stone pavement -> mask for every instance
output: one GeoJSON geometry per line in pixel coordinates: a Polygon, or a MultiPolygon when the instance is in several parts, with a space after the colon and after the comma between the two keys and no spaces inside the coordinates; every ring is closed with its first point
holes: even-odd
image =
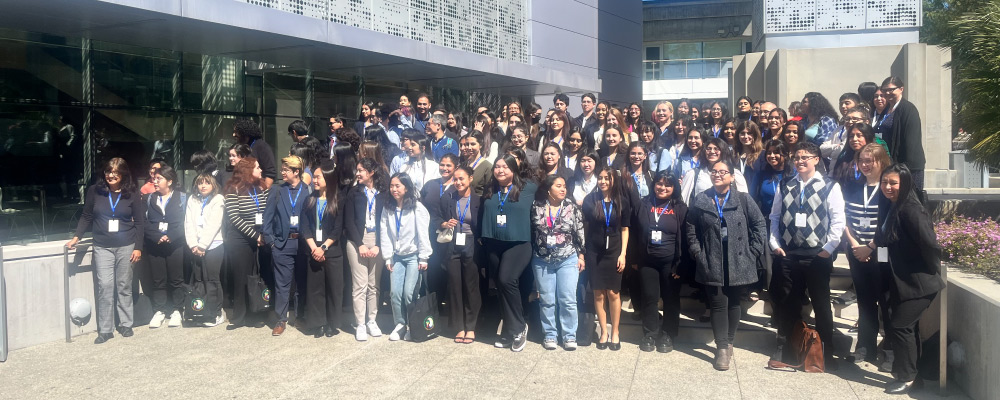
{"type": "MultiPolygon", "coordinates": [[[[6,363],[0,363],[0,398],[444,398],[587,398],[758,399],[874,399],[895,397],[883,394],[883,386],[892,378],[869,364],[841,363],[840,371],[824,374],[772,371],[764,368],[773,344],[773,333],[757,324],[767,318],[757,314],[740,327],[732,370],[720,373],[712,368],[714,349],[708,324],[685,319],[675,351],[667,354],[640,352],[636,344],[641,333],[638,326],[623,314],[622,351],[598,350],[591,345],[573,352],[544,350],[538,342],[530,342],[521,354],[482,341],[469,345],[454,344],[450,338],[437,338],[426,343],[389,342],[385,336],[359,344],[348,331],[331,338],[316,339],[290,327],[282,337],[270,337],[270,329],[243,328],[227,332],[224,326],[209,328],[137,328],[134,338],[116,337],[104,345],[92,345],[95,334],[77,336],[72,343],[54,342],[12,352],[6,363]]],[[[933,388],[915,392],[914,398],[936,399],[936,383],[928,382],[933,388]]],[[[389,313],[381,313],[380,322],[384,328],[390,326],[389,313]]],[[[950,399],[966,399],[952,384],[950,399]]]]}

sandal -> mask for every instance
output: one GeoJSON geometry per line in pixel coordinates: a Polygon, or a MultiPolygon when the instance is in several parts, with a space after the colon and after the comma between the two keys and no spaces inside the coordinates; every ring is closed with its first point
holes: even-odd
{"type": "Polygon", "coordinates": [[[456,336],[454,339],[454,343],[455,343],[459,344],[464,343],[465,339],[466,339],[464,334],[461,336],[456,335],[456,336]]]}
{"type": "Polygon", "coordinates": [[[471,337],[466,337],[462,339],[462,344],[471,344],[475,342],[475,338],[474,337],[470,338],[471,337]]]}

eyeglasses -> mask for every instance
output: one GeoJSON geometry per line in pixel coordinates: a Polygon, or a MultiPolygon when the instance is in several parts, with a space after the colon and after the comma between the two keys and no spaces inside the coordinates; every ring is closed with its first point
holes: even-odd
{"type": "Polygon", "coordinates": [[[874,162],[874,160],[872,159],[859,159],[858,164],[861,165],[872,165],[874,162]]]}
{"type": "Polygon", "coordinates": [[[860,117],[847,117],[845,120],[848,122],[855,123],[864,121],[864,119],[860,117]]]}
{"type": "Polygon", "coordinates": [[[880,89],[882,90],[880,91],[890,93],[895,91],[896,90],[900,88],[898,87],[884,87],[880,89]]]}
{"type": "Polygon", "coordinates": [[[730,173],[730,171],[724,170],[714,170],[709,173],[713,176],[720,176],[724,177],[726,175],[730,173]]]}
{"type": "Polygon", "coordinates": [[[794,156],[790,159],[794,162],[800,162],[809,160],[814,158],[818,158],[818,156],[794,156]]]}

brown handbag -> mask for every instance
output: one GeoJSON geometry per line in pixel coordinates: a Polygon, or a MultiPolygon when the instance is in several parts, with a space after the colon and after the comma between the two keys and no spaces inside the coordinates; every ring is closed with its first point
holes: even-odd
{"type": "Polygon", "coordinates": [[[816,330],[812,329],[803,321],[799,321],[794,327],[790,339],[785,348],[785,352],[790,358],[794,359],[797,364],[791,365],[778,360],[769,360],[768,365],[768,369],[796,370],[800,369],[806,372],[825,372],[825,366],[822,342],[816,330]]]}

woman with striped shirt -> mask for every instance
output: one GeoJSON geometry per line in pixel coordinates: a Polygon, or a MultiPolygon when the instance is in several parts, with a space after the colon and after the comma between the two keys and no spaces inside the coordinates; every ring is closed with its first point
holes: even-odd
{"type": "Polygon", "coordinates": [[[264,327],[262,315],[248,315],[247,278],[257,262],[257,249],[262,244],[261,231],[263,220],[263,213],[266,206],[269,190],[263,183],[259,162],[253,157],[245,157],[234,168],[233,175],[227,184],[225,191],[225,216],[229,227],[226,231],[224,247],[233,289],[233,313],[230,317],[230,325],[226,329],[233,329],[245,326],[264,327]],[[253,321],[248,321],[248,317],[252,317],[253,321]]]}
{"type": "Polygon", "coordinates": [[[879,308],[884,316],[888,316],[888,288],[891,270],[888,263],[879,263],[873,249],[873,243],[879,220],[880,210],[887,211],[891,204],[880,191],[880,177],[883,169],[889,166],[891,162],[887,152],[881,144],[871,143],[860,149],[857,160],[860,172],[864,175],[865,180],[849,181],[844,185],[844,196],[846,207],[845,245],[849,246],[846,251],[856,292],[859,309],[858,340],[854,355],[855,362],[874,361],[876,354],[877,337],[879,330],[879,308]]]}

